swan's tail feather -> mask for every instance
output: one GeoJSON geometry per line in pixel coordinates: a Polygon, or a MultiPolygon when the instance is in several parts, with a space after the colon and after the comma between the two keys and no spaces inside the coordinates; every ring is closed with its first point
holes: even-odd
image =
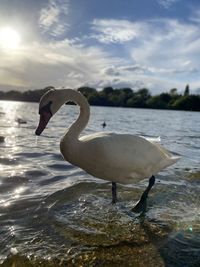
{"type": "Polygon", "coordinates": [[[163,169],[172,165],[176,163],[181,157],[182,156],[179,156],[171,154],[170,155],[168,154],[166,158],[165,158],[160,165],[161,169],[163,169]]]}
{"type": "Polygon", "coordinates": [[[161,146],[159,143],[154,143],[161,152],[162,150],[162,154],[163,152],[165,156],[164,159],[162,159],[160,163],[161,169],[163,169],[170,166],[174,164],[179,160],[180,160],[181,156],[180,154],[170,151],[161,146]]]}
{"type": "Polygon", "coordinates": [[[180,161],[181,156],[178,156],[174,155],[170,157],[170,160],[172,164],[176,163],[179,159],[180,161]]]}
{"type": "Polygon", "coordinates": [[[160,143],[161,141],[161,140],[160,136],[156,137],[150,137],[140,136],[144,138],[148,141],[154,143],[160,143]]]}
{"type": "Polygon", "coordinates": [[[167,159],[173,160],[171,161],[174,162],[174,163],[178,161],[181,157],[181,155],[172,151],[170,151],[165,148],[158,143],[154,143],[155,146],[166,155],[167,159]]]}

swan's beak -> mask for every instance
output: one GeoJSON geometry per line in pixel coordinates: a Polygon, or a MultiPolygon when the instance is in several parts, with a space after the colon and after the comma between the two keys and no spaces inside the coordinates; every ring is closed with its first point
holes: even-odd
{"type": "Polygon", "coordinates": [[[39,125],[38,126],[35,132],[35,134],[39,136],[43,131],[48,123],[50,119],[52,116],[52,114],[48,112],[42,112],[40,115],[39,125]]]}

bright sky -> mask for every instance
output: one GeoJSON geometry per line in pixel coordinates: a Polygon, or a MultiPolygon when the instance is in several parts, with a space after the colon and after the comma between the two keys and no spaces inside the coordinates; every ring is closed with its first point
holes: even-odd
{"type": "Polygon", "coordinates": [[[106,86],[111,86],[115,88],[128,87],[135,89],[146,87],[154,94],[169,90],[175,87],[181,90],[185,89],[186,84],[190,84],[190,88],[194,93],[200,86],[200,0],[41,0],[1,0],[0,6],[0,90],[18,89],[23,90],[41,88],[51,85],[57,87],[76,88],[82,86],[89,86],[101,89],[106,86]]]}

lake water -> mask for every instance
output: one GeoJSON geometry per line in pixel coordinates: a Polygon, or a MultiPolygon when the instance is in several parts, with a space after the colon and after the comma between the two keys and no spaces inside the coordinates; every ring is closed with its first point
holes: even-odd
{"type": "Polygon", "coordinates": [[[84,134],[100,131],[112,131],[154,137],[161,136],[161,142],[166,148],[182,155],[181,160],[156,176],[156,183],[149,195],[147,212],[145,216],[140,216],[130,211],[148,184],[148,179],[132,185],[118,185],[119,202],[115,205],[111,205],[111,183],[92,177],[80,169],[71,165],[63,160],[59,151],[59,140],[65,130],[76,117],[79,109],[75,106],[63,106],[51,121],[42,135],[37,138],[34,134],[38,121],[38,104],[16,102],[0,101],[0,136],[5,136],[5,141],[0,143],[0,259],[3,266],[106,266],[134,266],[157,267],[161,266],[200,267],[200,113],[191,112],[100,107],[91,107],[91,119],[84,134]],[[16,122],[16,118],[21,118],[28,123],[22,124],[16,122]],[[107,125],[104,130],[101,125],[105,119],[107,125]]]}

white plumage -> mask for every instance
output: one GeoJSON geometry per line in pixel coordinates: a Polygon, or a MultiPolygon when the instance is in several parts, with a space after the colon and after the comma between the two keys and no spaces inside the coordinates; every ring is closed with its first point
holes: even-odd
{"type": "Polygon", "coordinates": [[[90,174],[96,177],[114,182],[125,183],[132,183],[139,180],[150,177],[165,168],[175,163],[179,158],[178,156],[174,156],[159,144],[153,140],[148,140],[142,137],[128,134],[120,134],[100,132],[80,137],[79,136],[88,123],[90,112],[89,104],[83,95],[77,91],[69,89],[63,89],[59,90],[50,90],[41,98],[39,110],[40,116],[40,122],[36,131],[36,135],[40,135],[46,126],[49,120],[63,104],[69,101],[73,101],[80,106],[80,113],[77,119],[67,130],[60,143],[60,149],[63,156],[68,162],[81,168],[90,174]]]}
{"type": "Polygon", "coordinates": [[[69,141],[64,137],[61,142],[61,151],[65,159],[71,163],[83,169],[90,174],[98,178],[121,183],[132,183],[141,179],[148,178],[157,173],[166,167],[171,165],[177,161],[178,157],[173,156],[157,143],[151,142],[142,137],[127,134],[103,133],[98,133],[84,136],[72,142],[72,140],[69,141]]]}

